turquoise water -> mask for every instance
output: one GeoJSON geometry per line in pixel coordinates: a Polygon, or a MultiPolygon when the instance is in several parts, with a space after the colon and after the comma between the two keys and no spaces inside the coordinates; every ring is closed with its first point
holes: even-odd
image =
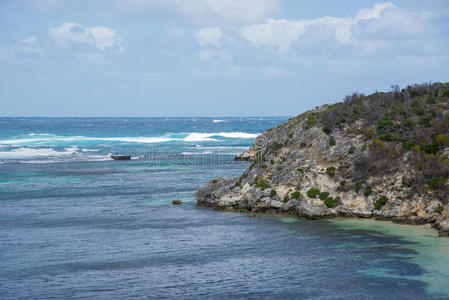
{"type": "Polygon", "coordinates": [[[194,192],[214,177],[239,176],[249,165],[245,162],[233,162],[234,155],[248,148],[257,134],[284,121],[280,118],[66,119],[19,119],[3,118],[0,124],[0,299],[93,298],[98,299],[149,298],[225,298],[280,299],[291,298],[348,299],[449,299],[448,281],[449,275],[449,239],[438,238],[435,231],[424,226],[409,226],[369,220],[345,219],[310,221],[276,215],[263,215],[259,218],[249,218],[246,214],[211,210],[194,206],[194,192]],[[133,155],[132,161],[112,161],[110,153],[124,153],[133,155]],[[171,206],[173,199],[181,199],[185,205],[171,206]]]}

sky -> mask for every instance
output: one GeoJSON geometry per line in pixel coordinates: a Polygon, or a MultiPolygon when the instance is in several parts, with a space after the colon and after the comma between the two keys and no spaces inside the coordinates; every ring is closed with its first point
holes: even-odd
{"type": "Polygon", "coordinates": [[[388,91],[395,83],[402,87],[415,83],[449,81],[449,0],[393,0],[389,2],[362,0],[84,0],[0,0],[0,116],[100,117],[261,116],[294,116],[318,105],[336,102],[355,91],[367,94],[376,91],[388,91]]]}

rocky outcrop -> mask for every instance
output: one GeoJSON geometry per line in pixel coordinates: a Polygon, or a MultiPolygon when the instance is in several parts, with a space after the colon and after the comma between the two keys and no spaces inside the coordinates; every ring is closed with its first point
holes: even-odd
{"type": "Polygon", "coordinates": [[[251,149],[251,150],[246,151],[239,154],[235,156],[234,160],[237,161],[251,161],[255,158],[256,154],[257,154],[255,150],[251,149]]]}
{"type": "MultiPolygon", "coordinates": [[[[419,224],[430,223],[443,235],[449,235],[449,205],[444,201],[434,196],[432,191],[411,193],[411,188],[405,179],[414,169],[410,161],[414,154],[409,151],[402,151],[399,165],[385,167],[388,171],[361,179],[355,174],[359,164],[367,150],[367,139],[356,132],[351,132],[344,127],[332,129],[331,136],[323,127],[312,124],[311,119],[327,108],[323,106],[292,119],[281,125],[265,132],[257,138],[250,150],[240,155],[235,159],[252,161],[250,167],[239,177],[227,179],[221,178],[211,180],[207,185],[196,192],[197,205],[214,208],[255,213],[260,212],[272,212],[290,214],[311,219],[328,218],[338,216],[373,218],[393,221],[398,223],[419,224]]],[[[362,120],[356,125],[363,130],[364,124],[362,120]]]]}
{"type": "Polygon", "coordinates": [[[114,160],[131,160],[131,155],[111,155],[111,158],[114,160]]]}

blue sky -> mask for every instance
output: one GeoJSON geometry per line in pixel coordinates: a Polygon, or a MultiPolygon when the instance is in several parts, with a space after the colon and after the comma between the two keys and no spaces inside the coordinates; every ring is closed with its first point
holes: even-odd
{"type": "Polygon", "coordinates": [[[332,0],[303,1],[293,0],[1,0],[0,8],[0,116],[292,116],[321,104],[335,102],[354,91],[368,93],[378,90],[388,90],[393,83],[403,87],[410,83],[449,81],[449,0],[408,1],[332,0]]]}

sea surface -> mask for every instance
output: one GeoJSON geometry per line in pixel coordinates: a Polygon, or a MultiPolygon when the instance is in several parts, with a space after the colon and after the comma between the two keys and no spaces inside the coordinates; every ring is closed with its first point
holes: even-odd
{"type": "Polygon", "coordinates": [[[276,215],[263,215],[259,218],[248,218],[247,214],[212,210],[194,206],[194,192],[212,178],[238,176],[248,167],[248,162],[233,162],[234,155],[247,149],[260,132],[284,122],[284,118],[0,118],[0,299],[218,299],[250,298],[262,299],[449,299],[449,238],[438,238],[434,230],[426,226],[412,226],[360,219],[339,219],[310,221],[276,215]],[[132,154],[131,161],[112,161],[110,154],[132,154]],[[170,205],[176,198],[185,203],[180,206],[170,205]]]}

